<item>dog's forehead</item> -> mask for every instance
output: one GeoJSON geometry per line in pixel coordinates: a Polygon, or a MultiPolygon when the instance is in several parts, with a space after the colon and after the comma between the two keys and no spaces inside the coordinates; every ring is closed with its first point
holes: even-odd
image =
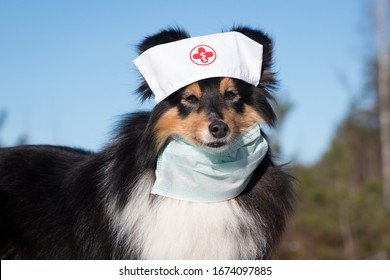
{"type": "Polygon", "coordinates": [[[236,87],[234,80],[234,79],[227,77],[220,77],[216,78],[211,78],[205,79],[192,83],[189,85],[185,87],[185,92],[191,93],[200,96],[210,91],[220,91],[218,92],[223,93],[226,91],[230,90],[234,90],[236,87]]]}

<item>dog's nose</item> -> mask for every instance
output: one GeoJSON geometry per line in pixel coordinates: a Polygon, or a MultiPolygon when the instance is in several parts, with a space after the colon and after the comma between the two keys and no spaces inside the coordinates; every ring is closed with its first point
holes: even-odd
{"type": "Polygon", "coordinates": [[[212,135],[216,138],[222,138],[226,136],[228,131],[228,126],[224,122],[220,120],[215,120],[217,121],[212,121],[210,125],[209,126],[209,130],[212,135]]]}

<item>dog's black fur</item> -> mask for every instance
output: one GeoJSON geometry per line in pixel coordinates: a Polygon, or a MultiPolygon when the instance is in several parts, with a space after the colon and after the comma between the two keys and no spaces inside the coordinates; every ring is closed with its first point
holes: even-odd
{"type": "MultiPolygon", "coordinates": [[[[233,28],[263,45],[263,61],[261,81],[258,87],[233,79],[233,83],[240,94],[238,101],[232,105],[224,105],[222,100],[216,101],[214,96],[209,93],[222,82],[220,77],[197,82],[204,93],[204,98],[213,99],[213,108],[199,102],[197,109],[192,104],[182,103],[184,90],[180,90],[161,102],[150,112],[142,112],[130,114],[124,117],[112,142],[100,152],[94,153],[72,148],[52,146],[24,146],[0,149],[0,259],[131,259],[148,258],[148,254],[142,252],[145,241],[131,241],[131,234],[126,238],[116,226],[115,218],[128,206],[131,199],[137,199],[135,188],[142,188],[141,177],[149,171],[154,171],[158,154],[171,134],[177,132],[177,126],[173,125],[171,131],[157,138],[159,121],[173,108],[178,108],[177,122],[185,121],[188,116],[198,110],[220,116],[224,120],[220,110],[228,108],[241,118],[245,118],[245,105],[250,106],[266,124],[274,125],[276,118],[268,99],[272,98],[270,94],[276,83],[271,67],[272,61],[272,42],[263,32],[244,27],[233,28]]],[[[250,245],[259,252],[248,254],[243,251],[225,257],[246,258],[269,258],[281,235],[288,217],[292,210],[293,192],[291,177],[274,164],[269,152],[255,171],[246,190],[233,200],[253,223],[252,229],[243,227],[237,236],[229,241],[235,246],[245,242],[248,237],[261,244],[250,245]]],[[[190,37],[187,33],[180,29],[168,29],[147,38],[139,45],[140,53],[156,45],[190,37]]],[[[146,82],[143,82],[138,90],[141,99],[145,100],[153,95],[146,82]]],[[[224,257],[215,252],[203,252],[201,256],[205,258],[224,257]]],[[[149,194],[147,201],[151,206],[161,198],[149,194]]],[[[135,230],[142,220],[137,220],[131,229],[135,230]]],[[[150,193],[150,186],[144,186],[146,192],[150,193]]]]}

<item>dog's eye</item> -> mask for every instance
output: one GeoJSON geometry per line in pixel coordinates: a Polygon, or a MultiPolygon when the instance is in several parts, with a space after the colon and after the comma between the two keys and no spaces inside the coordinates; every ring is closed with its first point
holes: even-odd
{"type": "Polygon", "coordinates": [[[198,102],[198,98],[194,95],[190,95],[186,97],[185,96],[185,101],[191,104],[196,104],[198,102]]]}
{"type": "Polygon", "coordinates": [[[235,99],[236,95],[236,93],[230,90],[226,90],[228,91],[225,91],[224,95],[224,99],[228,101],[230,101],[234,99],[235,99]]]}

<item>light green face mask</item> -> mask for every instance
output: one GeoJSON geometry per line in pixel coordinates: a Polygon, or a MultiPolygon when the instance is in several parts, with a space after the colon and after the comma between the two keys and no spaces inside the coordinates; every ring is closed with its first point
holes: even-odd
{"type": "Polygon", "coordinates": [[[204,150],[199,147],[192,145],[183,139],[177,137],[173,137],[160,154],[157,160],[156,176],[156,180],[151,193],[176,199],[195,202],[217,202],[229,200],[239,195],[246,187],[251,177],[253,172],[263,159],[268,149],[268,142],[261,136],[260,127],[257,123],[225,149],[213,152],[209,150],[204,150]]]}

